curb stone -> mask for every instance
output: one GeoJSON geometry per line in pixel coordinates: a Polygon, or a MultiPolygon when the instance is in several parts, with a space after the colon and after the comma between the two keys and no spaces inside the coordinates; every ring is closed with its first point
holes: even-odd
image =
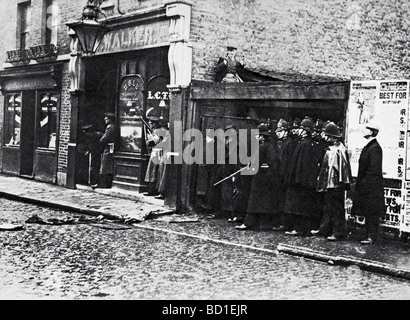
{"type": "Polygon", "coordinates": [[[285,244],[280,244],[276,247],[278,251],[292,255],[299,256],[307,258],[314,260],[325,262],[332,265],[349,266],[358,266],[362,270],[367,271],[374,272],[399,278],[410,280],[410,271],[398,268],[394,268],[386,264],[371,261],[363,259],[349,257],[343,256],[335,256],[323,253],[313,250],[294,246],[285,244]]]}

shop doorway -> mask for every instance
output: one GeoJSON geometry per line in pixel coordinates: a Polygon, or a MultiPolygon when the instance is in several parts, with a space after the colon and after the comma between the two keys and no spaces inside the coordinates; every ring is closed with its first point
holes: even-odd
{"type": "Polygon", "coordinates": [[[57,135],[58,127],[59,93],[56,91],[33,90],[29,91],[22,91],[18,93],[10,93],[6,95],[5,120],[3,159],[3,171],[9,173],[16,174],[41,181],[54,183],[56,181],[58,140],[57,135]]]}
{"type": "MultiPolygon", "coordinates": [[[[84,103],[79,106],[77,139],[79,145],[81,144],[82,128],[92,125],[92,130],[104,133],[105,128],[104,113],[108,112],[116,114],[116,137],[114,155],[114,169],[113,186],[122,189],[141,192],[145,191],[144,177],[149,157],[145,143],[145,134],[143,125],[139,118],[145,116],[149,88],[148,84],[161,82],[162,86],[159,91],[167,91],[166,86],[169,82],[169,70],[167,58],[168,46],[160,48],[98,56],[87,59],[85,69],[85,90],[84,103]],[[154,80],[160,75],[162,81],[154,80]]],[[[76,170],[76,184],[90,185],[91,160],[88,154],[81,152],[81,148],[78,148],[76,170]]],[[[157,108],[161,99],[153,101],[157,108]]],[[[164,102],[169,110],[169,101],[164,102]]]]}

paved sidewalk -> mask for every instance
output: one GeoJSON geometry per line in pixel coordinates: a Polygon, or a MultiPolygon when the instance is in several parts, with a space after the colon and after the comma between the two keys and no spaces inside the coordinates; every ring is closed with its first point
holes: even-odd
{"type": "Polygon", "coordinates": [[[156,199],[153,197],[145,197],[141,194],[133,193],[115,189],[93,189],[87,186],[82,186],[78,185],[76,189],[69,189],[59,186],[41,182],[35,180],[16,177],[14,176],[0,175],[0,195],[9,198],[31,203],[97,216],[102,215],[109,219],[143,221],[151,215],[168,214],[174,211],[163,206],[163,200],[156,199]]]}
{"type": "Polygon", "coordinates": [[[85,186],[79,186],[74,190],[28,179],[11,176],[0,175],[0,196],[31,203],[96,216],[103,215],[105,218],[131,224],[136,227],[175,233],[181,235],[195,237],[228,245],[240,246],[253,250],[259,250],[274,254],[288,254],[316,260],[335,265],[340,265],[383,274],[404,279],[410,280],[410,242],[402,242],[386,234],[377,244],[369,246],[360,245],[359,240],[355,235],[351,235],[346,241],[336,242],[330,242],[323,238],[313,237],[299,237],[287,236],[283,232],[269,231],[239,231],[223,217],[209,220],[203,214],[180,215],[163,205],[163,200],[147,197],[134,192],[126,192],[114,189],[92,189],[85,186]]]}

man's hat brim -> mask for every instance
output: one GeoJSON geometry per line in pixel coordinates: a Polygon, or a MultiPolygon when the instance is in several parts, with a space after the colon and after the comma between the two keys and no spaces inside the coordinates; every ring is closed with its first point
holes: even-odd
{"type": "Polygon", "coordinates": [[[324,134],[331,137],[342,138],[342,134],[337,134],[339,135],[335,134],[332,134],[326,133],[324,134]]]}
{"type": "Polygon", "coordinates": [[[94,126],[91,124],[86,124],[88,125],[83,125],[82,128],[82,130],[86,130],[91,128],[94,126]]]}
{"type": "Polygon", "coordinates": [[[112,113],[106,112],[108,113],[104,113],[104,116],[112,118],[115,118],[115,114],[113,113],[112,113]]]}

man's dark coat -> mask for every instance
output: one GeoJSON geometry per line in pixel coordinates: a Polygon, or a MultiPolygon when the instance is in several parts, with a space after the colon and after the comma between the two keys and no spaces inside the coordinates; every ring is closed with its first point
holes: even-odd
{"type": "Polygon", "coordinates": [[[373,138],[362,150],[359,160],[359,166],[357,180],[355,186],[355,190],[353,202],[352,215],[373,216],[383,216],[386,212],[384,196],[382,161],[382,155],[383,157],[382,149],[377,140],[373,138]]]}
{"type": "Polygon", "coordinates": [[[265,141],[259,145],[259,171],[253,176],[252,181],[248,205],[247,209],[247,213],[276,213],[279,209],[279,196],[278,192],[279,184],[279,175],[280,161],[278,149],[275,143],[270,141],[265,141]]]}

